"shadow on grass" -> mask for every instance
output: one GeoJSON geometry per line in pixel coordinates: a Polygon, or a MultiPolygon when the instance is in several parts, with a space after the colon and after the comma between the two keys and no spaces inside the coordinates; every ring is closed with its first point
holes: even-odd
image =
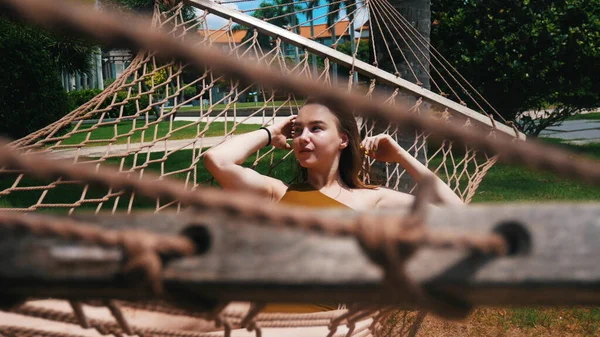
{"type": "MultiPolygon", "coordinates": [[[[77,204],[76,212],[97,210],[101,198],[105,197],[110,192],[114,192],[105,187],[95,186],[86,187],[75,182],[67,182],[63,181],[56,184],[50,185],[51,181],[25,177],[18,182],[19,190],[13,191],[8,195],[0,197],[0,208],[26,208],[38,203],[48,206],[39,208],[40,211],[48,211],[60,213],[68,212],[73,206],[68,205],[77,204]],[[35,189],[36,185],[45,188],[35,189]]],[[[169,174],[170,178],[186,181],[191,184],[194,179],[198,184],[206,186],[215,185],[211,176],[205,168],[201,159],[198,160],[198,151],[190,150],[183,150],[170,154],[166,158],[162,152],[148,154],[131,155],[121,158],[113,158],[106,160],[106,164],[126,169],[133,168],[142,169],[156,173],[169,174]],[[183,172],[173,173],[189,168],[189,170],[183,172]]],[[[276,151],[273,155],[261,160],[256,167],[256,171],[287,181],[291,180],[294,174],[292,156],[288,157],[284,162],[271,169],[270,164],[279,162],[286,152],[276,151]]],[[[101,209],[105,211],[114,209],[125,210],[130,206],[136,209],[155,209],[156,201],[127,193],[120,196],[111,196],[102,203],[101,209]]],[[[0,192],[12,186],[18,178],[18,174],[0,174],[0,192]]],[[[253,163],[255,158],[249,158],[243,165],[250,167],[253,163]]]]}
{"type": "MultiPolygon", "coordinates": [[[[503,202],[569,200],[574,201],[600,200],[600,189],[584,184],[560,178],[551,174],[536,172],[521,167],[497,164],[489,170],[475,195],[472,202],[503,202]]],[[[0,208],[26,208],[37,203],[43,197],[41,204],[60,205],[78,204],[77,210],[95,210],[101,198],[107,195],[109,189],[102,187],[86,187],[75,183],[63,182],[51,186],[46,193],[43,189],[30,189],[36,186],[46,186],[51,182],[37,180],[25,177],[17,184],[21,189],[0,197],[0,208]]],[[[121,158],[113,158],[106,160],[106,164],[139,169],[165,174],[190,168],[190,170],[173,174],[169,177],[189,182],[194,181],[201,185],[212,185],[211,176],[205,169],[201,160],[197,160],[198,152],[191,150],[181,150],[166,156],[161,152],[133,155],[121,158]],[[197,164],[192,166],[194,160],[197,164]]],[[[295,172],[293,168],[293,156],[289,156],[284,163],[277,166],[269,173],[270,164],[278,162],[284,156],[284,151],[274,151],[273,158],[269,156],[261,160],[256,167],[257,171],[267,174],[287,182],[293,179],[295,172]]],[[[156,207],[156,202],[136,196],[124,195],[119,197],[113,196],[103,203],[102,210],[125,209],[130,205],[134,208],[146,209],[156,207]]],[[[578,154],[600,159],[600,144],[592,144],[580,146],[560,144],[551,139],[543,141],[578,154]]],[[[0,174],[0,191],[10,187],[14,184],[18,176],[14,174],[0,174]]],[[[435,158],[430,163],[430,167],[438,167],[441,163],[441,158],[435,158]]],[[[251,166],[257,157],[251,157],[246,161],[245,166],[251,166]]],[[[67,211],[70,207],[47,207],[39,210],[56,208],[67,211]]],[[[464,175],[461,181],[461,185],[467,182],[468,177],[464,175]]],[[[452,169],[452,164],[449,159],[448,166],[452,169]]],[[[458,150],[456,156],[461,155],[458,150]]]]}

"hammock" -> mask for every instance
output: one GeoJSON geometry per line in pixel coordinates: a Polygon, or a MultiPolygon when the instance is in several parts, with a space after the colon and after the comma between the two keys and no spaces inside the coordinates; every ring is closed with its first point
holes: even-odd
{"type": "MultiPolygon", "coordinates": [[[[305,98],[274,90],[264,90],[259,83],[242,83],[217,76],[208,68],[201,72],[190,71],[190,65],[156,59],[152,52],[140,51],[120,76],[100,94],[54,123],[17,141],[13,145],[27,152],[40,152],[77,163],[92,163],[98,166],[116,165],[122,174],[141,177],[150,170],[160,176],[180,178],[190,190],[215,183],[202,167],[202,156],[208,150],[238,133],[256,129],[273,122],[279,117],[297,113],[305,98]]],[[[258,9],[233,10],[224,5],[241,1],[217,3],[206,0],[194,0],[189,3],[204,11],[199,17],[185,22],[181,3],[163,12],[156,4],[153,19],[156,28],[169,32],[174,38],[192,41],[200,46],[218,46],[241,60],[254,59],[295,76],[303,76],[331,85],[347,82],[348,89],[362,88],[365,96],[370,97],[377,90],[388,91],[388,104],[405,104],[412,113],[425,114],[470,128],[475,127],[487,129],[491,135],[521,136],[515,129],[496,121],[482,108],[486,103],[474,90],[386,0],[366,2],[344,7],[346,16],[326,27],[314,28],[315,17],[299,23],[297,18],[285,29],[268,23],[282,17],[255,18],[247,14],[258,9]],[[437,93],[424,89],[417,70],[409,66],[391,73],[359,60],[356,55],[362,43],[373,43],[374,39],[364,38],[364,30],[383,36],[388,55],[373,55],[376,60],[390,58],[394,66],[400,58],[418,60],[437,93]],[[334,47],[355,34],[359,36],[352,45],[354,51],[349,56],[317,42],[320,36],[329,35],[334,47]],[[225,24],[219,28],[209,27],[209,14],[224,18],[225,24]],[[478,112],[467,107],[459,93],[471,101],[478,112]],[[362,19],[357,32],[351,33],[357,22],[362,19]]],[[[303,327],[306,335],[355,336],[382,335],[400,331],[383,329],[392,318],[398,319],[398,311],[388,308],[353,307],[311,314],[278,314],[260,313],[260,306],[233,303],[216,315],[203,315],[204,330],[174,331],[155,327],[128,329],[122,318],[121,308],[136,308],[140,311],[130,319],[140,326],[148,325],[152,311],[172,316],[168,319],[191,320],[189,313],[161,303],[149,304],[109,302],[109,311],[116,319],[94,307],[85,310],[93,319],[90,325],[102,334],[134,333],[139,335],[200,336],[228,335],[235,328],[235,335],[244,335],[243,326],[257,334],[260,329],[303,327]]],[[[177,201],[147,200],[122,190],[104,189],[61,178],[54,180],[33,179],[25,172],[5,167],[0,169],[0,209],[27,212],[49,210],[71,214],[84,211],[131,212],[145,207],[156,211],[183,209],[177,201]]],[[[427,141],[430,135],[420,131],[402,132],[399,125],[380,120],[364,119],[359,122],[362,135],[369,136],[382,132],[388,133],[444,180],[466,203],[471,201],[478,186],[497,158],[467,148],[457,148],[449,141],[434,143],[427,141]]],[[[74,324],[82,324],[81,303],[31,302],[12,313],[74,324]]],[[[377,182],[391,188],[412,191],[416,185],[409,183],[403,168],[396,164],[387,164],[377,172],[371,159],[365,158],[365,182],[377,182]]],[[[276,177],[286,177],[292,161],[291,153],[270,148],[259,151],[246,165],[276,177]]],[[[47,325],[46,331],[34,330],[34,335],[65,335],[64,326],[47,325]]],[[[33,330],[19,327],[0,327],[0,334],[15,335],[31,334],[33,330]]],[[[282,16],[297,15],[308,10],[295,8],[282,16]]],[[[274,3],[270,8],[289,7],[288,3],[274,3]]],[[[290,336],[293,330],[272,330],[290,336]]],[[[332,10],[342,10],[339,0],[332,10]]],[[[416,320],[417,328],[424,316],[420,315],[416,320]]]]}

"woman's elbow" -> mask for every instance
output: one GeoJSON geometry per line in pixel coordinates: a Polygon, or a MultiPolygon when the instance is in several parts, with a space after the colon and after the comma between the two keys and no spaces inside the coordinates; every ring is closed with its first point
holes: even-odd
{"type": "Polygon", "coordinates": [[[204,165],[208,172],[212,174],[213,176],[219,171],[219,167],[220,167],[218,159],[213,152],[209,151],[203,155],[203,161],[204,165]]]}

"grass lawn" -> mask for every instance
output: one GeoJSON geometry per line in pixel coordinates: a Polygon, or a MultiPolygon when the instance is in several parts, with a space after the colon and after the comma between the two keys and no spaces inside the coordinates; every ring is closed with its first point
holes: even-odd
{"type": "MultiPolygon", "coordinates": [[[[115,125],[103,125],[90,132],[89,131],[95,124],[83,124],[77,129],[86,131],[72,134],[69,138],[65,139],[61,144],[79,144],[86,140],[89,134],[91,140],[107,140],[117,136],[117,144],[127,143],[128,139],[132,142],[148,141],[152,141],[156,132],[156,138],[165,137],[170,131],[172,133],[169,139],[173,140],[194,138],[205,129],[206,123],[202,122],[195,125],[189,121],[174,121],[171,128],[170,122],[165,121],[150,125],[146,125],[144,121],[136,121],[134,126],[134,121],[122,121],[115,125]]],[[[206,137],[221,136],[225,134],[225,122],[212,122],[206,130],[204,134],[206,137]]],[[[261,125],[256,125],[243,123],[238,125],[234,133],[239,134],[252,131],[258,129],[261,125]]],[[[98,146],[107,145],[109,142],[96,142],[88,145],[91,146],[98,146]]],[[[227,125],[227,132],[232,131],[233,123],[229,122],[227,125]]],[[[67,131],[72,132],[73,127],[67,131]]]]}
{"type": "Polygon", "coordinates": [[[600,112],[592,112],[594,113],[583,114],[579,114],[572,116],[566,119],[569,120],[600,120],[600,112]]]}
{"type": "MultiPolygon", "coordinates": [[[[547,173],[534,172],[520,167],[501,164],[496,164],[489,171],[475,194],[473,202],[517,202],[522,201],[537,202],[567,200],[575,201],[600,200],[600,189],[574,181],[566,180],[547,173]]],[[[172,172],[189,167],[193,159],[192,150],[183,150],[172,154],[166,159],[162,158],[163,153],[159,152],[150,154],[150,163],[146,169],[155,171],[172,172]]],[[[61,185],[50,190],[45,198],[45,203],[70,203],[75,201],[80,197],[82,187],[76,185],[61,185]]],[[[40,197],[42,191],[19,191],[0,197],[0,205],[16,207],[21,207],[31,205],[40,197]]],[[[570,145],[557,145],[582,155],[600,159],[600,144],[591,144],[582,146],[570,145]]],[[[107,163],[115,165],[122,165],[127,168],[141,166],[146,160],[146,154],[136,157],[132,155],[124,159],[118,158],[107,158],[107,163]]],[[[270,174],[275,177],[289,182],[294,174],[291,156],[286,162],[279,165],[270,174]]],[[[211,180],[201,161],[196,167],[197,181],[201,182],[211,180]]],[[[0,176],[0,190],[7,188],[13,183],[16,177],[4,174],[0,176]]],[[[268,173],[268,160],[262,159],[256,168],[259,172],[268,173]]],[[[88,198],[103,196],[106,190],[89,191],[88,198]]],[[[33,186],[37,184],[34,180],[20,182],[18,186],[33,186]]],[[[223,134],[222,122],[211,135],[223,134]]],[[[275,151],[275,163],[284,155],[284,151],[275,151]]],[[[185,179],[187,173],[179,173],[171,177],[185,179]]],[[[249,166],[255,160],[253,156],[245,162],[249,166]]],[[[256,126],[247,126],[249,131],[255,130],[256,126]]],[[[93,132],[113,132],[99,129],[93,132]]],[[[183,132],[180,138],[185,138],[183,132]]],[[[82,140],[69,140],[73,142],[82,140]]],[[[137,134],[138,140],[141,135],[137,134]]],[[[432,164],[436,165],[435,160],[432,164]]]]}
{"type": "MultiPolygon", "coordinates": [[[[489,336],[548,336],[581,335],[596,336],[600,334],[600,308],[537,308],[477,308],[465,322],[444,322],[430,316],[423,325],[419,335],[426,336],[452,335],[489,336]]],[[[491,168],[475,195],[473,202],[512,202],[581,201],[600,200],[600,189],[584,184],[559,178],[550,174],[534,172],[518,167],[498,164],[491,168]]],[[[188,167],[192,159],[192,150],[184,150],[171,155],[165,161],[161,161],[162,153],[154,153],[149,156],[153,162],[146,169],[158,171],[162,168],[168,172],[188,167]]],[[[48,192],[43,203],[73,203],[81,197],[82,187],[77,185],[60,185],[48,192]]],[[[42,195],[42,191],[19,191],[0,198],[0,207],[28,207],[42,195]]],[[[294,174],[293,161],[289,158],[273,170],[270,175],[289,182],[294,174]]],[[[570,145],[559,145],[583,155],[600,159],[600,143],[580,146],[570,145]]],[[[155,202],[137,197],[133,201],[133,207],[154,209],[155,202]]],[[[200,162],[197,166],[198,181],[210,182],[210,176],[200,162]]],[[[135,158],[129,155],[122,163],[125,167],[140,165],[146,158],[135,158]]],[[[97,198],[106,194],[106,189],[92,188],[87,191],[86,198],[97,198]]],[[[0,190],[9,186],[15,181],[16,176],[2,175],[0,179],[0,190]]],[[[269,173],[269,160],[262,160],[256,168],[260,173],[269,173]]],[[[130,200],[128,196],[120,199],[118,203],[118,209],[125,209],[130,200]]],[[[84,204],[77,210],[88,211],[96,209],[96,202],[88,205],[84,204]]],[[[29,178],[18,186],[34,186],[37,182],[29,178]]],[[[114,197],[102,210],[112,210],[114,197]]],[[[122,164],[120,159],[109,159],[108,162],[117,165],[122,164]]],[[[174,178],[185,179],[188,173],[178,173],[174,178]]],[[[283,156],[283,151],[276,151],[275,162],[283,156]]],[[[253,157],[245,162],[249,165],[256,159],[253,157]]]]}
{"type": "MultiPolygon", "coordinates": [[[[565,201],[569,200],[574,201],[600,200],[600,189],[580,182],[560,178],[552,174],[537,172],[509,165],[497,164],[490,169],[477,190],[473,202],[517,202],[521,201],[538,202],[543,202],[557,200],[565,201]]],[[[600,159],[600,144],[577,145],[555,145],[569,150],[583,156],[600,159]]]]}
{"type": "MultiPolygon", "coordinates": [[[[172,172],[188,168],[191,164],[194,156],[192,150],[182,150],[172,154],[164,160],[162,152],[151,153],[147,170],[158,172],[163,168],[164,172],[172,172]]],[[[44,197],[43,204],[71,204],[79,201],[84,187],[77,184],[61,184],[49,190],[44,197]]],[[[0,197],[0,208],[13,207],[17,208],[28,207],[35,203],[42,195],[42,190],[28,190],[26,191],[15,191],[6,196],[0,197]]],[[[259,162],[256,171],[287,181],[292,180],[294,169],[290,156],[287,161],[275,167],[269,173],[269,160],[266,158],[259,162]]],[[[138,167],[147,161],[146,154],[137,156],[131,155],[125,158],[108,158],[106,163],[116,166],[122,165],[126,168],[138,167]]],[[[211,176],[204,167],[202,160],[196,166],[197,181],[200,183],[211,184],[211,176]]],[[[136,196],[133,202],[133,208],[155,208],[155,201],[136,196]]],[[[106,195],[108,190],[104,188],[92,187],[86,191],[86,199],[100,198],[106,195]]],[[[0,179],[0,191],[10,187],[18,176],[13,174],[1,174],[0,179]]],[[[19,183],[19,187],[46,185],[48,182],[24,177],[19,183]]],[[[120,197],[118,203],[118,209],[124,209],[128,208],[129,197],[120,197]]],[[[97,207],[97,201],[79,206],[77,210],[88,211],[97,207]]],[[[184,172],[171,175],[171,178],[185,180],[188,173],[184,172]]],[[[273,162],[277,162],[286,154],[282,151],[276,151],[273,162]]],[[[116,199],[112,198],[102,209],[111,210],[116,199]]],[[[49,210],[58,213],[68,212],[68,208],[55,208],[49,210]]],[[[252,165],[255,158],[249,158],[245,163],[246,167],[252,165]]]]}

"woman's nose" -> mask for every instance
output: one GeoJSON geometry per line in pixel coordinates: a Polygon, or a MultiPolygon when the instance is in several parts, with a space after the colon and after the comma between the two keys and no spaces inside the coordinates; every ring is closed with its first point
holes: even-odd
{"type": "Polygon", "coordinates": [[[304,142],[308,142],[309,141],[309,137],[310,133],[308,129],[309,128],[304,128],[301,133],[299,138],[304,142]]]}

